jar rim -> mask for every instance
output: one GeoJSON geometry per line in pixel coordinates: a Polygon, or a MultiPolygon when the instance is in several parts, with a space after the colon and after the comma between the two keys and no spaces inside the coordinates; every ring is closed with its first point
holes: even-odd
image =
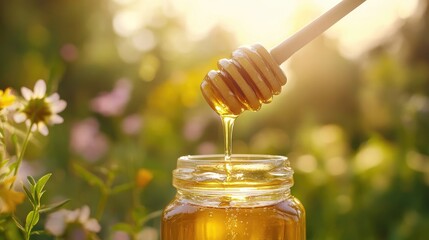
{"type": "MultiPolygon", "coordinates": [[[[228,159],[228,162],[233,163],[247,163],[247,162],[252,164],[257,163],[269,163],[275,161],[287,161],[287,157],[280,155],[258,154],[232,154],[230,159],[228,159]]],[[[201,164],[215,163],[213,164],[221,163],[225,163],[225,154],[208,154],[206,155],[188,155],[182,156],[178,158],[178,165],[181,163],[195,163],[196,165],[201,164]]]]}
{"type": "Polygon", "coordinates": [[[249,154],[238,154],[232,155],[230,160],[225,160],[224,155],[220,154],[213,154],[211,155],[190,155],[179,157],[176,168],[173,172],[173,185],[180,188],[184,186],[187,188],[191,185],[196,188],[201,187],[206,189],[214,187],[229,188],[251,187],[273,185],[280,187],[290,187],[293,181],[293,171],[287,158],[283,156],[277,155],[249,154]]]}

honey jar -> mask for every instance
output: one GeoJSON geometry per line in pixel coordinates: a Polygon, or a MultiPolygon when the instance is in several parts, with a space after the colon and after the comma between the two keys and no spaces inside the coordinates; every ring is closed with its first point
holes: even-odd
{"type": "Polygon", "coordinates": [[[173,172],[173,184],[177,191],[176,196],[163,211],[161,229],[161,240],[304,240],[306,235],[305,230],[305,211],[301,202],[290,193],[293,185],[293,171],[287,158],[283,156],[247,154],[233,154],[227,161],[224,155],[193,155],[180,157],[177,162],[177,167],[173,172]]]}

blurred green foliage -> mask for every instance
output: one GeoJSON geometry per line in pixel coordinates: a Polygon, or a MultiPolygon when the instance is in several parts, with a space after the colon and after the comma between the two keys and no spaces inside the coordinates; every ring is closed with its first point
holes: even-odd
{"type": "MultiPolygon", "coordinates": [[[[45,198],[55,199],[70,198],[69,208],[75,208],[88,204],[94,212],[101,197],[107,197],[104,215],[100,217],[102,226],[135,221],[136,213],[128,211],[131,204],[146,213],[162,209],[174,195],[175,191],[171,184],[171,173],[179,155],[222,152],[220,121],[200,96],[199,85],[204,75],[216,66],[217,60],[228,56],[236,46],[233,37],[220,27],[211,30],[205,38],[198,40],[189,39],[179,16],[168,16],[163,11],[155,12],[153,21],[141,27],[154,42],[150,47],[133,44],[130,38],[116,34],[113,28],[115,3],[106,1],[37,1],[15,0],[0,2],[0,88],[13,87],[17,92],[21,86],[32,86],[37,79],[46,79],[51,92],[56,91],[69,103],[63,115],[66,123],[52,128],[46,141],[38,142],[42,147],[30,146],[30,153],[27,158],[29,173],[41,176],[48,171],[53,173],[45,198]],[[103,181],[107,181],[114,187],[132,181],[138,168],[148,168],[154,173],[154,178],[142,192],[124,191],[119,194],[106,195],[81,174],[84,168],[103,181]],[[94,100],[115,91],[117,84],[121,79],[131,86],[128,98],[116,113],[109,114],[94,106],[94,100]],[[85,128],[79,134],[91,132],[90,138],[102,145],[95,144],[87,155],[84,147],[73,147],[73,141],[81,141],[75,130],[84,121],[90,121],[92,131],[85,128]],[[93,157],[92,150],[101,152],[93,157]]],[[[287,155],[295,170],[295,185],[292,191],[303,203],[307,210],[307,239],[426,239],[429,226],[429,94],[429,1],[421,0],[421,16],[403,20],[400,30],[381,44],[357,59],[347,59],[340,54],[332,40],[320,37],[294,56],[285,72],[289,79],[283,93],[256,113],[245,113],[237,120],[234,136],[234,153],[259,153],[287,155]]],[[[107,240],[114,230],[103,228],[101,238],[107,240]]],[[[158,227],[159,221],[151,221],[151,226],[158,227]]]]}

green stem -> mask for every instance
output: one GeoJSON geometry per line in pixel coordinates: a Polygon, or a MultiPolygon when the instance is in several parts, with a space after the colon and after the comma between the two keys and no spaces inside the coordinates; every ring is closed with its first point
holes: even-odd
{"type": "MultiPolygon", "coordinates": [[[[32,230],[33,226],[34,218],[37,211],[37,214],[39,214],[40,208],[40,206],[35,206],[37,207],[33,210],[33,214],[31,218],[30,222],[28,226],[30,226],[28,230],[28,232],[26,228],[25,236],[26,240],[30,240],[32,230]]],[[[24,224],[27,225],[27,224],[28,223],[24,224]]]]}
{"type": "Polygon", "coordinates": [[[100,221],[103,215],[104,210],[109,196],[108,190],[102,190],[101,193],[100,201],[99,201],[97,210],[96,219],[100,221]]]}
{"type": "Polygon", "coordinates": [[[2,149],[0,151],[0,164],[5,160],[9,160],[9,157],[7,149],[6,136],[6,128],[9,127],[5,125],[7,120],[4,116],[0,116],[0,122],[1,124],[0,129],[0,133],[2,136],[0,139],[0,144],[2,147],[2,149]]]}
{"type": "Polygon", "coordinates": [[[2,116],[0,119],[0,125],[1,123],[0,130],[0,135],[1,133],[2,137],[0,137],[0,143],[4,149],[0,150],[0,164],[6,157],[6,148],[5,137],[4,124],[4,120],[2,116]]]}
{"type": "Polygon", "coordinates": [[[109,197],[112,193],[112,188],[113,182],[116,176],[113,174],[107,174],[107,178],[106,183],[100,190],[101,190],[101,195],[97,210],[96,219],[100,221],[102,217],[109,197]]]}
{"type": "Polygon", "coordinates": [[[148,221],[158,217],[162,215],[163,210],[159,210],[154,212],[153,212],[149,214],[143,219],[142,224],[142,228],[148,221]]]}
{"type": "MultiPolygon", "coordinates": [[[[25,152],[31,135],[31,130],[34,124],[33,122],[29,127],[23,143],[23,145],[18,157],[17,162],[17,164],[14,169],[13,173],[13,177],[15,177],[17,175],[18,171],[23,159],[24,155],[25,152]]],[[[13,180],[12,184],[11,184],[10,188],[11,190],[15,182],[15,180],[13,180]]]]}

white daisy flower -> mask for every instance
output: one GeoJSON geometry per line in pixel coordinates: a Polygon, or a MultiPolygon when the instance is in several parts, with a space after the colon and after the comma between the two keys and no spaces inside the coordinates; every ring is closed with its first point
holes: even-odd
{"type": "Polygon", "coordinates": [[[67,229],[70,225],[77,224],[84,233],[96,233],[100,231],[101,227],[96,219],[90,217],[90,211],[89,207],[85,205],[82,208],[73,210],[74,211],[62,209],[49,215],[45,224],[45,228],[48,232],[57,237],[62,236],[67,233],[67,229]]]}
{"type": "Polygon", "coordinates": [[[46,96],[46,84],[44,80],[38,80],[36,83],[33,91],[25,87],[22,87],[21,90],[22,95],[25,101],[14,116],[14,120],[18,123],[25,122],[28,127],[32,126],[31,127],[31,131],[35,131],[37,130],[43,135],[48,135],[49,131],[47,125],[59,124],[63,122],[63,118],[57,114],[64,110],[67,105],[65,101],[60,99],[59,95],[56,92],[49,96],[46,96]]]}

